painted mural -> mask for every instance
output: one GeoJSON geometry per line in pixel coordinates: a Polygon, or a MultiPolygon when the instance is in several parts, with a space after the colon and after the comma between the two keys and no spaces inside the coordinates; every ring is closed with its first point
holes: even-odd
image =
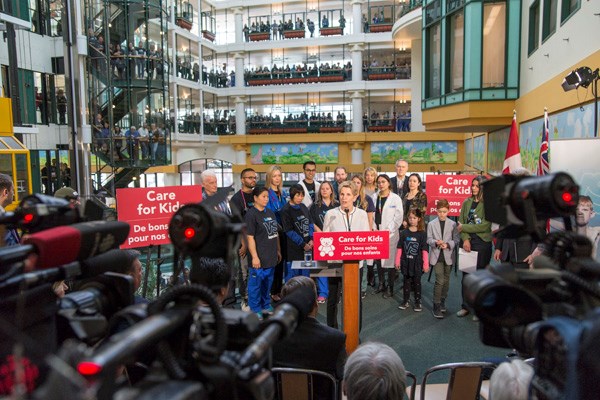
{"type": "Polygon", "coordinates": [[[473,140],[474,139],[470,138],[465,140],[465,164],[469,166],[473,166],[473,140]]]}
{"type": "MultiPolygon", "coordinates": [[[[549,115],[549,139],[562,139],[589,138],[594,136],[593,131],[594,120],[593,116],[594,112],[594,107],[592,103],[584,106],[575,108],[559,113],[549,115]]],[[[534,173],[536,172],[543,127],[543,117],[521,124],[519,133],[520,137],[520,145],[522,162],[523,166],[534,173]]],[[[552,171],[552,155],[550,152],[550,166],[552,171]]]]}
{"type": "Polygon", "coordinates": [[[477,137],[473,138],[473,161],[472,166],[476,169],[481,171],[485,170],[486,164],[485,165],[486,160],[485,135],[482,135],[477,137]]]}
{"type": "Polygon", "coordinates": [[[338,164],[338,144],[334,143],[318,143],[314,144],[300,143],[291,143],[287,144],[251,144],[251,156],[250,161],[252,165],[269,164],[302,164],[306,161],[312,160],[319,164],[338,164]]]}
{"type": "Polygon", "coordinates": [[[488,158],[488,166],[487,170],[489,174],[496,175],[500,175],[502,172],[505,155],[510,131],[510,127],[509,127],[492,132],[488,135],[488,152],[487,150],[488,158]]]}
{"type": "Polygon", "coordinates": [[[380,142],[371,144],[371,164],[393,164],[400,158],[406,160],[409,164],[413,163],[420,164],[457,163],[457,141],[436,142],[380,142]]]}

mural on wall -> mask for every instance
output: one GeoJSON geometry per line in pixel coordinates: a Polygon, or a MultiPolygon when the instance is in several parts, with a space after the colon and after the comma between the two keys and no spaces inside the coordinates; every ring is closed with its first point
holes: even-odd
{"type": "MultiPolygon", "coordinates": [[[[592,103],[584,106],[570,109],[560,113],[549,115],[549,141],[552,142],[552,139],[563,139],[586,138],[594,137],[593,129],[594,119],[594,107],[592,103]]],[[[535,174],[537,170],[537,166],[542,133],[543,129],[543,116],[539,118],[520,125],[520,145],[522,162],[523,166],[535,174]]],[[[550,151],[550,167],[552,172],[552,154],[550,151]]]]}
{"type": "Polygon", "coordinates": [[[465,140],[465,164],[469,166],[473,166],[473,140],[474,139],[470,138],[465,140]]]}
{"type": "Polygon", "coordinates": [[[400,158],[405,160],[409,163],[424,164],[453,163],[457,163],[457,141],[451,141],[439,142],[380,142],[371,144],[371,164],[393,164],[400,158]]]}
{"type": "Polygon", "coordinates": [[[502,172],[504,160],[506,153],[507,145],[510,132],[510,126],[490,133],[488,136],[488,152],[487,150],[488,158],[488,166],[487,170],[490,175],[500,175],[502,172]]]}
{"type": "Polygon", "coordinates": [[[251,154],[250,163],[254,165],[265,164],[303,164],[304,162],[312,160],[319,164],[338,164],[338,144],[334,143],[317,143],[313,144],[301,143],[290,143],[286,144],[251,144],[251,154]]]}
{"type": "Polygon", "coordinates": [[[486,167],[485,160],[486,153],[485,142],[485,134],[477,137],[473,138],[473,161],[472,165],[475,169],[483,171],[486,167]]]}

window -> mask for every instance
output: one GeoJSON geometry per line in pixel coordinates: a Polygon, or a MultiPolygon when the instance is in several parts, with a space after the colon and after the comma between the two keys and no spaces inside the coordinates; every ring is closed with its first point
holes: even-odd
{"type": "Polygon", "coordinates": [[[485,3],[484,8],[483,35],[482,81],[482,88],[491,87],[503,87],[505,80],[505,65],[506,59],[505,54],[506,50],[505,46],[506,36],[506,3],[485,3]]]}
{"type": "Polygon", "coordinates": [[[573,13],[579,9],[580,5],[580,0],[562,0],[561,9],[561,23],[565,22],[573,13]]]}
{"type": "Polygon", "coordinates": [[[449,68],[448,91],[451,92],[458,91],[463,89],[463,71],[464,49],[464,16],[463,12],[458,12],[453,14],[450,18],[448,38],[449,38],[449,68]]]}
{"type": "Polygon", "coordinates": [[[540,19],[540,6],[538,1],[534,2],[529,10],[529,26],[528,49],[528,55],[529,55],[538,48],[539,41],[540,19]]]}
{"type": "Polygon", "coordinates": [[[430,98],[440,96],[441,92],[440,81],[441,74],[440,73],[441,64],[440,60],[441,48],[441,31],[440,24],[438,23],[427,29],[427,97],[430,98]]]}
{"type": "Polygon", "coordinates": [[[558,0],[544,0],[543,18],[542,37],[542,41],[543,41],[555,32],[556,28],[557,14],[557,4],[558,0]]]}

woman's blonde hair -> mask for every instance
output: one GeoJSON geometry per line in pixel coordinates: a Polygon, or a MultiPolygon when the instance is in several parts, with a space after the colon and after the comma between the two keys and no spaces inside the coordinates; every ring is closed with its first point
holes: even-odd
{"type": "MultiPolygon", "coordinates": [[[[276,165],[272,165],[267,169],[266,174],[266,187],[270,189],[272,185],[271,181],[274,173],[276,171],[278,171],[283,174],[280,166],[276,165]]],[[[278,192],[282,192],[283,186],[283,176],[282,179],[280,183],[277,188],[278,192]]]]}
{"type": "Polygon", "coordinates": [[[356,185],[353,181],[345,181],[341,183],[340,183],[338,187],[338,196],[339,198],[339,193],[341,193],[342,188],[350,188],[351,192],[353,196],[357,196],[358,194],[358,189],[356,185]]]}
{"type": "Polygon", "coordinates": [[[360,208],[366,211],[368,207],[368,202],[366,198],[365,191],[365,182],[364,178],[360,175],[356,174],[352,176],[351,180],[357,179],[361,182],[361,186],[359,190],[358,188],[359,208],[360,208]]]}

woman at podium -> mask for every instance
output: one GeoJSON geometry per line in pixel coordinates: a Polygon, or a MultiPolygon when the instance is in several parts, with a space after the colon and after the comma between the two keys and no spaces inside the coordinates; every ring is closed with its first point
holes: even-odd
{"type": "MultiPolygon", "coordinates": [[[[370,231],[369,221],[366,211],[354,206],[353,202],[358,194],[358,189],[355,183],[351,181],[344,181],[339,186],[339,196],[340,206],[330,210],[324,215],[323,232],[331,232],[370,231]]],[[[340,277],[328,278],[329,284],[329,296],[327,302],[327,324],[331,327],[338,328],[337,313],[337,308],[341,295],[342,283],[340,277]]]]}

